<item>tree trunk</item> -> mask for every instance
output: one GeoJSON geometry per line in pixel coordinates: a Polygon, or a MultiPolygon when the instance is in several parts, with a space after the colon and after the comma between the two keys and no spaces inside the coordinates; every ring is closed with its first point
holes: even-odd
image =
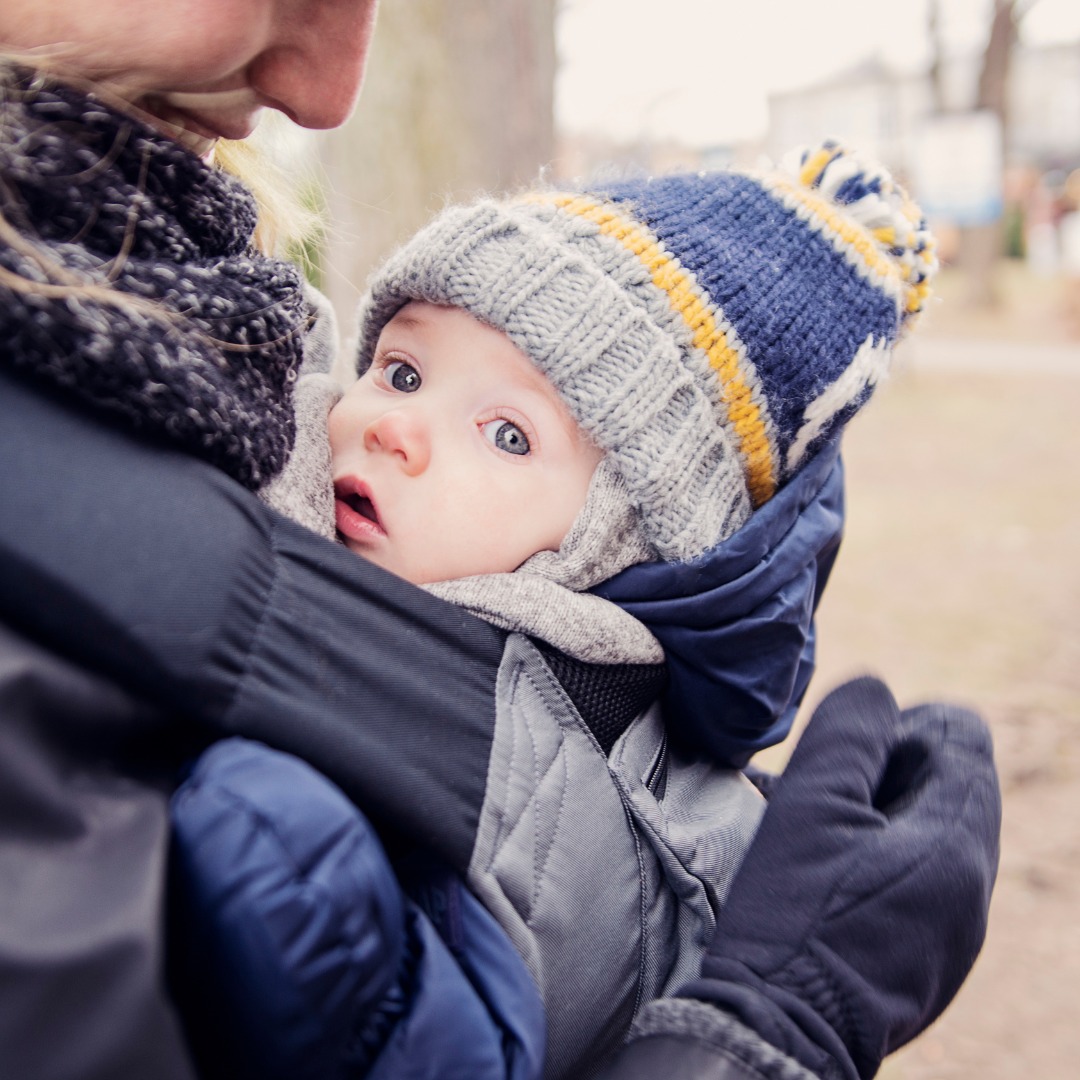
{"type": "Polygon", "coordinates": [[[987,44],[984,50],[976,97],[976,108],[991,109],[997,114],[1002,124],[1003,144],[1007,130],[1008,108],[1007,98],[1008,80],[1012,51],[1018,37],[1016,0],[994,0],[993,14],[987,44]]]}
{"type": "Polygon", "coordinates": [[[482,191],[505,191],[533,179],[554,154],[555,0],[409,0],[382,6],[364,92],[355,116],[344,128],[325,138],[320,154],[326,177],[326,198],[331,225],[325,251],[325,287],[347,326],[369,271],[448,199],[470,198],[482,191]]]}
{"type": "MultiPolygon", "coordinates": [[[[1018,9],[1016,0],[994,0],[990,29],[982,61],[977,87],[975,108],[991,110],[1000,122],[1002,157],[999,167],[1004,172],[1008,143],[1008,88],[1011,56],[1018,37],[1018,21],[1022,14],[1018,9]]],[[[966,227],[962,232],[959,253],[959,262],[967,277],[969,303],[978,307],[994,307],[998,301],[995,286],[995,271],[1003,252],[1003,224],[999,221],[966,227]]]]}
{"type": "Polygon", "coordinates": [[[931,95],[932,111],[937,114],[943,114],[947,109],[943,81],[944,51],[941,33],[941,0],[929,0],[927,15],[927,31],[930,50],[930,61],[928,75],[931,95]]]}

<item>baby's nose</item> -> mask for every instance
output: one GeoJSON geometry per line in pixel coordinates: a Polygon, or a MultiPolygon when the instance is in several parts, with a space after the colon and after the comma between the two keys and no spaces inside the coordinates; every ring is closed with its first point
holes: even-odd
{"type": "Polygon", "coordinates": [[[365,446],[369,451],[391,453],[408,475],[417,475],[427,468],[431,455],[431,440],[428,426],[417,409],[392,409],[382,414],[368,425],[364,437],[365,446]]]}

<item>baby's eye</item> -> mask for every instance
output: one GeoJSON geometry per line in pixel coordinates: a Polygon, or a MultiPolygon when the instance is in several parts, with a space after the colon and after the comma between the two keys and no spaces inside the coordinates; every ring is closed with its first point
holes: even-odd
{"type": "Polygon", "coordinates": [[[516,455],[526,455],[530,453],[531,448],[527,437],[520,427],[509,421],[501,418],[497,418],[482,425],[482,431],[485,438],[497,448],[509,454],[516,455]]]}
{"type": "Polygon", "coordinates": [[[411,365],[402,361],[392,361],[383,367],[383,380],[394,389],[403,393],[412,393],[419,389],[422,381],[419,372],[411,365]]]}

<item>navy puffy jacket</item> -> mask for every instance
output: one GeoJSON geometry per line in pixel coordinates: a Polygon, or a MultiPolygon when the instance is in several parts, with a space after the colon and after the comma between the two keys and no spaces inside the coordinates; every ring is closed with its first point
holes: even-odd
{"type": "Polygon", "coordinates": [[[404,892],[371,825],[339,790],[299,759],[244,739],[227,739],[206,750],[172,799],[171,981],[203,1077],[314,1080],[331,1076],[425,1076],[436,1061],[440,1076],[474,1080],[534,1080],[542,1070],[545,1027],[540,997],[526,967],[499,926],[453,875],[427,857],[414,858],[408,868],[409,896],[404,892]]]}

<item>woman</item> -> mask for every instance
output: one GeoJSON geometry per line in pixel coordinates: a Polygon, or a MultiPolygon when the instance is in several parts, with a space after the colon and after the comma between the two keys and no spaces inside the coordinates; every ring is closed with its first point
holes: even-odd
{"type": "MultiPolygon", "coordinates": [[[[222,139],[244,139],[263,108],[276,108],[306,127],[333,127],[349,114],[361,81],[375,5],[357,0],[196,0],[184,5],[125,0],[7,0],[0,18],[7,58],[3,72],[2,307],[4,351],[0,369],[0,576],[2,743],[0,898],[0,1072],[8,1076],[192,1076],[186,1043],[161,982],[163,888],[168,796],[191,753],[224,734],[242,733],[296,754],[333,779],[379,823],[431,848],[458,871],[467,868],[480,830],[504,636],[275,515],[250,495],[280,471],[294,439],[290,394],[315,316],[294,270],[251,245],[257,208],[243,186],[213,164],[222,139]]],[[[967,889],[953,907],[973,930],[960,946],[942,944],[953,924],[919,928],[953,964],[945,980],[934,963],[912,994],[914,1019],[900,1027],[879,1021],[879,1037],[858,1059],[870,1061],[933,1017],[966,972],[981,936],[995,835],[988,812],[967,889]]],[[[738,1018],[739,1038],[775,1045],[792,1068],[827,1071],[827,1059],[855,1053],[828,1015],[812,1028],[810,1049],[793,1036],[784,1006],[762,1005],[761,975],[741,979],[727,969],[716,985],[745,987],[734,1004],[711,983],[700,995],[738,1018]]],[[[862,772],[876,791],[876,769],[897,744],[872,724],[878,753],[862,772]]],[[[866,711],[895,718],[876,697],[842,714],[850,726],[866,711]]],[[[947,829],[930,814],[918,843],[939,843],[947,829]]],[[[925,788],[911,769],[903,775],[916,807],[925,788]]],[[[986,770],[984,747],[967,755],[986,770]]],[[[956,782],[955,765],[934,774],[956,782]]]]}

